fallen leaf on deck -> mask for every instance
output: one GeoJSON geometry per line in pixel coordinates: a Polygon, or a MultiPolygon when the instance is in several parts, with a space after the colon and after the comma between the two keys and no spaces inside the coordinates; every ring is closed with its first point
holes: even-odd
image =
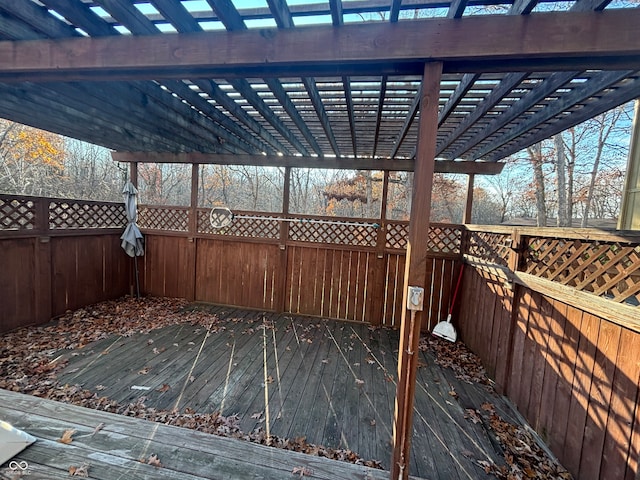
{"type": "Polygon", "coordinates": [[[163,466],[160,461],[156,454],[152,454],[147,461],[147,464],[158,467],[163,467],[163,466]]]}
{"type": "Polygon", "coordinates": [[[90,465],[87,463],[83,463],[82,465],[78,467],[74,466],[70,466],[68,470],[70,476],[87,477],[89,476],[88,472],[90,465]]]}
{"type": "Polygon", "coordinates": [[[161,387],[156,390],[160,392],[165,392],[169,390],[171,388],[169,384],[164,383],[161,387]]]}
{"type": "Polygon", "coordinates": [[[76,433],[76,429],[68,429],[63,432],[63,433],[60,439],[58,439],[58,442],[65,444],[69,444],[73,441],[72,436],[76,433]]]}
{"type": "Polygon", "coordinates": [[[451,386],[451,388],[449,392],[447,393],[451,396],[457,399],[459,396],[455,390],[453,386],[451,386]]]}
{"type": "Polygon", "coordinates": [[[359,379],[355,379],[355,384],[359,386],[364,384],[366,382],[363,380],[359,379]]]}
{"type": "Polygon", "coordinates": [[[257,419],[261,418],[262,414],[262,412],[257,412],[251,415],[252,420],[253,419],[257,419]]]}
{"type": "Polygon", "coordinates": [[[95,428],[91,435],[92,436],[99,432],[101,430],[105,427],[105,424],[103,423],[99,423],[95,428]]]}
{"type": "Polygon", "coordinates": [[[464,417],[470,420],[475,424],[477,424],[481,422],[481,418],[478,416],[477,412],[473,409],[467,408],[469,409],[465,409],[465,413],[464,417]]]}
{"type": "Polygon", "coordinates": [[[273,383],[274,381],[274,379],[271,375],[267,377],[267,383],[273,383]]]}
{"type": "Polygon", "coordinates": [[[375,360],[369,357],[368,357],[365,359],[368,364],[370,364],[370,365],[375,363],[375,360]]]}
{"type": "Polygon", "coordinates": [[[191,341],[187,343],[189,344],[187,345],[195,345],[195,343],[191,341]]]}
{"type": "Polygon", "coordinates": [[[101,385],[98,385],[94,388],[98,391],[101,391],[106,389],[108,387],[104,387],[106,386],[99,384],[101,385]]]}
{"type": "Polygon", "coordinates": [[[65,373],[70,374],[75,373],[79,371],[79,368],[75,368],[70,370],[69,370],[65,373]]]}
{"type": "Polygon", "coordinates": [[[294,475],[299,475],[299,477],[304,477],[302,476],[308,475],[308,476],[312,475],[312,471],[309,469],[305,467],[294,467],[292,471],[293,476],[294,475]]]}
{"type": "Polygon", "coordinates": [[[150,339],[148,339],[147,342],[148,345],[152,345],[154,342],[154,340],[150,339]]]}
{"type": "Polygon", "coordinates": [[[323,359],[322,362],[324,364],[328,364],[329,362],[329,360],[327,359],[323,359]]]}
{"type": "Polygon", "coordinates": [[[370,425],[373,426],[377,425],[376,424],[376,420],[374,419],[373,419],[370,421],[370,425]]]}
{"type": "Polygon", "coordinates": [[[149,373],[150,369],[150,367],[145,367],[139,371],[138,370],[138,374],[145,375],[149,373]]]}

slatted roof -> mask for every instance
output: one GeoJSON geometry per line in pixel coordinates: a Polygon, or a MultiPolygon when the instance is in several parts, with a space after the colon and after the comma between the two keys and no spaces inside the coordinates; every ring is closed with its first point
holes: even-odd
{"type": "MultiPolygon", "coordinates": [[[[154,152],[188,152],[380,159],[411,158],[415,155],[422,59],[405,57],[401,38],[418,38],[424,25],[426,48],[433,42],[434,60],[443,57],[444,73],[441,82],[437,158],[498,161],[530,145],[640,95],[640,47],[635,36],[621,34],[620,51],[611,46],[599,57],[588,48],[573,53],[532,55],[529,38],[553,46],[553,38],[535,38],[535,30],[522,35],[523,57],[482,55],[482,44],[500,46],[501,24],[530,29],[523,17],[541,18],[539,25],[564,26],[569,11],[581,16],[589,29],[593,22],[606,22],[607,28],[625,21],[618,13],[639,20],[636,1],[579,0],[575,2],[466,0],[370,0],[265,0],[0,0],[0,116],[121,151],[154,152]],[[176,37],[193,38],[197,32],[211,32],[212,55],[232,50],[228,46],[238,44],[247,52],[247,61],[231,64],[225,59],[205,69],[182,65],[181,48],[170,51],[177,68],[137,68],[146,58],[133,59],[127,68],[109,70],[109,51],[126,58],[125,43],[105,43],[113,38],[153,36],[173,42],[176,37]],[[258,32],[269,46],[274,34],[264,29],[293,30],[297,36],[284,37],[293,47],[282,55],[295,60],[261,64],[250,59],[252,42],[260,50],[260,37],[242,34],[258,32]],[[83,36],[101,39],[96,52],[104,52],[104,65],[83,71],[79,66],[87,44],[83,36]],[[340,44],[321,45],[329,27],[339,34],[340,44]],[[372,42],[362,42],[363,59],[348,58],[351,47],[357,56],[359,43],[369,35],[372,42]],[[70,39],[70,43],[45,43],[49,39],[70,39]],[[57,62],[61,52],[68,54],[64,63],[57,62]],[[444,30],[442,45],[437,44],[440,29],[444,30]],[[391,52],[377,59],[377,51],[391,52]],[[491,23],[505,17],[509,23],[491,23]]],[[[560,45],[579,27],[567,23],[567,32],[541,29],[541,37],[557,32],[560,45]]],[[[513,33],[505,29],[505,43],[513,42],[513,33]]],[[[135,43],[134,57],[146,48],[135,43]]]]}

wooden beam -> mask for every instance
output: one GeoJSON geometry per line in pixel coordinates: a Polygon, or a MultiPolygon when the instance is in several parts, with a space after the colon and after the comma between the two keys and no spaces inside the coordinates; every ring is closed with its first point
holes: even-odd
{"type": "Polygon", "coordinates": [[[485,140],[512,121],[529,110],[535,105],[549,95],[556,91],[558,88],[572,80],[572,79],[581,72],[559,72],[551,75],[549,78],[533,89],[523,97],[515,104],[499,115],[484,128],[478,132],[470,139],[466,140],[464,144],[453,151],[450,155],[451,158],[463,158],[464,154],[481,142],[485,140]]]}
{"type": "MultiPolygon", "coordinates": [[[[315,81],[313,77],[303,77],[303,82],[313,106],[319,119],[321,125],[325,133],[335,155],[337,156],[341,156],[340,150],[337,143],[333,130],[331,126],[329,117],[325,110],[323,102],[315,81]]],[[[305,127],[308,129],[305,122],[305,127]]],[[[321,154],[321,151],[316,153],[321,154]]]]}
{"type": "Polygon", "coordinates": [[[331,10],[332,23],[335,27],[343,24],[343,7],[342,0],[329,0],[330,12],[331,10]]]}
{"type": "Polygon", "coordinates": [[[432,273],[427,271],[427,242],[430,220],[431,198],[435,165],[435,149],[437,134],[437,122],[442,63],[437,62],[425,64],[421,97],[421,111],[409,228],[404,285],[403,303],[398,358],[398,379],[394,415],[394,424],[393,435],[394,443],[391,468],[391,478],[405,480],[409,477],[409,463],[416,375],[418,360],[418,349],[422,320],[426,313],[422,311],[415,311],[410,316],[405,308],[408,286],[426,287],[426,278],[432,273]]]}
{"type": "Polygon", "coordinates": [[[438,123],[439,127],[446,120],[470,89],[478,78],[480,77],[480,74],[465,74],[444,106],[439,112],[438,123]]]}
{"type": "MultiPolygon", "coordinates": [[[[198,164],[239,165],[275,167],[370,170],[409,171],[414,171],[415,161],[411,159],[357,158],[286,156],[274,155],[243,155],[191,152],[178,153],[160,152],[145,152],[115,151],[110,153],[113,160],[120,162],[198,164]]],[[[436,173],[495,175],[501,173],[505,164],[494,162],[449,161],[438,160],[434,163],[436,173]]]]}
{"type": "Polygon", "coordinates": [[[525,135],[531,130],[565,111],[569,106],[582,102],[599,93],[627,77],[634,72],[624,71],[614,71],[603,73],[593,80],[586,82],[580,86],[575,88],[573,92],[554,101],[502,135],[473,152],[474,158],[487,158],[493,160],[501,159],[539,141],[546,139],[572,125],[577,124],[625,102],[625,97],[630,95],[627,101],[637,97],[639,80],[635,79],[613,91],[602,95],[597,103],[593,102],[577,111],[572,113],[545,127],[539,128],[531,135],[525,135]],[[609,103],[605,101],[609,97],[614,98],[613,102],[609,103]],[[507,148],[500,149],[503,145],[507,148]],[[513,144],[508,143],[515,140],[513,144]],[[487,155],[495,150],[493,154],[487,155]]]}
{"type": "Polygon", "coordinates": [[[351,135],[352,151],[353,156],[358,157],[356,129],[356,122],[354,112],[354,108],[352,94],[351,83],[350,78],[345,76],[342,79],[344,93],[350,130],[351,135]]]}
{"type": "Polygon", "coordinates": [[[420,104],[421,94],[419,91],[415,96],[409,109],[402,126],[400,131],[394,143],[394,146],[390,155],[391,157],[395,157],[411,126],[414,120],[418,110],[420,104]]]}
{"type": "Polygon", "coordinates": [[[338,28],[324,26],[276,30],[255,29],[233,32],[205,32],[191,35],[113,36],[106,38],[79,38],[59,40],[0,41],[0,57],[1,73],[5,80],[27,79],[34,81],[56,78],[66,78],[77,73],[87,78],[108,78],[110,74],[133,78],[184,77],[187,73],[190,78],[213,75],[272,76],[287,70],[291,75],[299,66],[307,72],[325,73],[342,65],[366,65],[379,74],[382,68],[391,66],[399,73],[403,66],[413,72],[420,60],[440,60],[446,62],[476,62],[479,69],[488,62],[492,68],[533,65],[541,59],[559,65],[569,62],[569,68],[578,70],[577,63],[593,69],[599,57],[615,57],[616,61],[636,61],[640,56],[640,38],[637,34],[637,26],[640,22],[640,9],[622,9],[600,12],[566,12],[538,13],[525,16],[475,16],[458,19],[427,19],[395,24],[385,23],[367,23],[342,26],[338,28]],[[460,42],[459,38],[473,38],[474,42],[460,42]]]}
{"type": "MultiPolygon", "coordinates": [[[[316,139],[313,135],[279,80],[271,78],[266,78],[265,82],[271,91],[287,113],[294,124],[302,134],[317,155],[322,155],[323,153],[316,139]]],[[[311,154],[294,134],[270,108],[261,100],[257,94],[250,94],[253,102],[261,101],[264,105],[260,108],[268,109],[267,119],[299,152],[305,155],[311,154]]],[[[240,80],[236,80],[233,84],[237,84],[240,80]]],[[[246,90],[242,94],[248,93],[246,90]]]]}
{"type": "Polygon", "coordinates": [[[379,138],[379,134],[380,130],[383,112],[384,103],[386,94],[388,76],[384,75],[386,76],[382,76],[379,96],[377,108],[376,121],[376,125],[375,129],[373,147],[371,155],[374,157],[376,157],[379,138]]]}
{"type": "Polygon", "coordinates": [[[452,0],[447,14],[447,18],[461,18],[467,5],[467,0],[452,0]]]}
{"type": "Polygon", "coordinates": [[[499,84],[475,107],[471,113],[464,118],[458,125],[445,139],[438,143],[436,151],[436,155],[440,155],[445,149],[451,145],[474,124],[498,103],[518,85],[527,77],[527,73],[512,73],[505,76],[499,84]]]}

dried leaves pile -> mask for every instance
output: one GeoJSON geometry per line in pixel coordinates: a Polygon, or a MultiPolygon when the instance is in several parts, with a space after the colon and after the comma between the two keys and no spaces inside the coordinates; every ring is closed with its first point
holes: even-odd
{"type": "MultiPolygon", "coordinates": [[[[572,478],[571,474],[547,454],[538,444],[532,434],[523,427],[506,421],[498,415],[493,404],[487,402],[482,404],[480,409],[466,409],[465,418],[474,423],[480,423],[488,427],[497,438],[504,453],[505,465],[497,465],[484,460],[476,461],[486,472],[504,480],[522,480],[532,478],[548,480],[562,479],[567,480],[572,478]]],[[[461,342],[454,343],[432,336],[425,336],[420,339],[419,349],[423,351],[428,351],[435,355],[436,363],[452,370],[457,378],[468,383],[482,384],[489,392],[494,393],[493,383],[488,377],[479,357],[473,353],[461,342]]]]}
{"type": "Polygon", "coordinates": [[[421,337],[419,347],[421,351],[431,351],[435,356],[437,364],[452,370],[457,378],[468,383],[477,383],[485,385],[489,391],[493,391],[493,382],[488,378],[480,358],[472,352],[461,342],[457,342],[453,343],[434,336],[429,335],[421,337]]]}
{"type": "MultiPolygon", "coordinates": [[[[238,417],[198,413],[187,408],[184,412],[161,410],[145,406],[143,396],[137,402],[125,405],[75,385],[62,385],[57,380],[57,373],[68,363],[61,358],[65,351],[81,348],[90,343],[114,335],[129,336],[180,323],[185,323],[207,327],[213,333],[222,328],[216,325],[217,317],[201,309],[187,309],[187,302],[179,299],[148,297],[137,300],[129,297],[113,301],[108,301],[67,313],[56,321],[43,326],[24,328],[4,335],[0,350],[0,369],[4,374],[0,381],[0,388],[103,411],[196,430],[201,432],[240,439],[284,449],[382,469],[380,462],[373,460],[364,460],[351,450],[329,448],[308,443],[302,438],[290,439],[267,435],[261,427],[247,434],[240,430],[238,417]]],[[[70,475],[85,476],[89,465],[70,468],[70,475]]],[[[74,430],[70,430],[59,441],[70,444],[74,430]]],[[[158,466],[162,466],[154,461],[149,463],[158,466]]]]}

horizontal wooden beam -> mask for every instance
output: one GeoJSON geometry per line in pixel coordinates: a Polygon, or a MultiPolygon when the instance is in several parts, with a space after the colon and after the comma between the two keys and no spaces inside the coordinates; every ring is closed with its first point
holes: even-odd
{"type": "Polygon", "coordinates": [[[563,12],[539,13],[523,16],[492,15],[454,19],[438,18],[395,23],[375,22],[334,27],[326,26],[285,29],[254,29],[232,32],[211,32],[138,36],[118,36],[0,42],[0,76],[4,81],[15,80],[39,81],[56,79],[138,78],[225,76],[274,76],[304,71],[306,75],[325,74],[350,66],[360,73],[380,73],[390,69],[397,73],[415,72],[425,60],[440,60],[458,69],[462,63],[482,71],[490,71],[483,64],[490,65],[491,69],[510,68],[533,69],[539,61],[546,65],[594,68],[600,62],[637,62],[640,57],[640,36],[636,34],[640,19],[640,9],[622,9],[600,12],[563,12]]]}
{"type": "MultiPolygon", "coordinates": [[[[223,154],[191,152],[185,153],[113,151],[111,154],[113,161],[124,162],[157,163],[201,164],[234,165],[242,165],[275,167],[369,170],[414,171],[414,159],[383,159],[355,158],[316,157],[265,155],[223,154]]],[[[438,160],[435,167],[437,173],[492,175],[499,174],[502,170],[505,164],[496,162],[448,161],[438,160]]]]}
{"type": "Polygon", "coordinates": [[[618,303],[606,298],[600,297],[589,292],[580,291],[553,281],[522,272],[513,272],[507,267],[500,265],[469,255],[464,255],[464,262],[476,269],[484,271],[504,281],[506,286],[511,283],[516,283],[533,291],[552,298],[578,309],[603,318],[608,321],[634,331],[640,333],[640,321],[638,315],[638,307],[627,304],[618,303]]]}

